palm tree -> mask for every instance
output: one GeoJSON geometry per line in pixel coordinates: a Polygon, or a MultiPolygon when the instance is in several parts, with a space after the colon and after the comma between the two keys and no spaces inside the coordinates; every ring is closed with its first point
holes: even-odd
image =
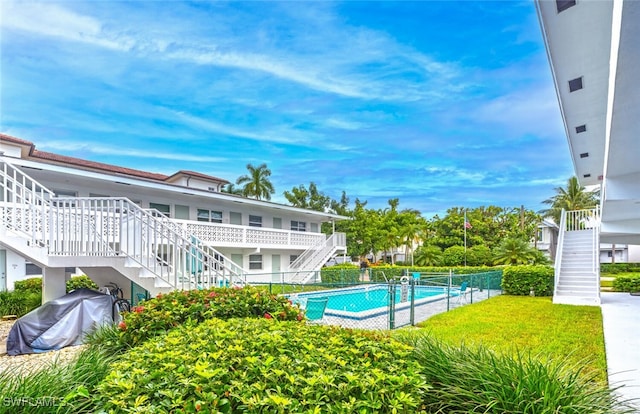
{"type": "Polygon", "coordinates": [[[274,188],[268,177],[271,175],[271,171],[264,162],[261,166],[255,167],[251,164],[247,164],[246,167],[250,174],[239,177],[236,181],[236,185],[243,185],[242,190],[242,194],[246,197],[252,197],[258,200],[262,199],[271,200],[271,194],[275,193],[274,188]]]}
{"type": "Polygon", "coordinates": [[[436,266],[440,264],[440,258],[442,254],[442,250],[438,246],[428,245],[424,245],[417,248],[415,255],[415,264],[421,266],[436,266]]]}
{"type": "Polygon", "coordinates": [[[235,187],[234,183],[230,183],[223,187],[222,186],[221,192],[236,195],[242,195],[243,191],[241,188],[235,187]]]}
{"type": "Polygon", "coordinates": [[[503,264],[507,265],[528,264],[535,262],[537,258],[536,252],[525,240],[518,238],[505,238],[494,250],[494,263],[498,265],[503,264]]]}
{"type": "Polygon", "coordinates": [[[562,210],[570,211],[588,209],[594,208],[599,202],[599,192],[588,192],[584,187],[579,184],[577,177],[574,176],[569,179],[566,188],[559,187],[555,188],[556,195],[548,199],[543,201],[543,203],[552,206],[548,209],[540,211],[543,217],[552,217],[556,224],[560,223],[561,214],[562,210]]]}

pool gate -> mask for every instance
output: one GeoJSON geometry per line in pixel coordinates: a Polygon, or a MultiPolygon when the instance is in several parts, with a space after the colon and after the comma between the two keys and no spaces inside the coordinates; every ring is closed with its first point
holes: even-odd
{"type": "Polygon", "coordinates": [[[294,303],[304,309],[308,298],[327,298],[327,306],[321,319],[313,322],[324,324],[363,329],[395,329],[406,326],[413,326],[436,314],[445,312],[501,294],[502,270],[471,274],[456,274],[451,271],[447,273],[403,272],[402,276],[389,278],[384,274],[384,270],[372,270],[370,281],[362,281],[356,268],[356,272],[346,272],[340,277],[335,277],[325,282],[301,284],[280,282],[260,283],[250,283],[255,286],[261,286],[272,293],[285,295],[294,303]]]}

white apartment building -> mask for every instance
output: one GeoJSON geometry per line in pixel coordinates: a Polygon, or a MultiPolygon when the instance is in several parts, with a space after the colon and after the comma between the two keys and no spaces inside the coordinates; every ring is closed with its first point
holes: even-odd
{"type": "Polygon", "coordinates": [[[64,280],[74,268],[100,283],[115,282],[129,291],[131,282],[154,294],[160,291],[220,284],[283,281],[306,283],[333,255],[346,253],[346,237],[344,233],[326,235],[321,232],[322,223],[346,219],[342,216],[222,193],[221,188],[229,181],[197,172],[182,170],[169,176],[60,155],[37,150],[34,143],[0,133],[0,289],[12,289],[14,281],[26,278],[35,269],[42,268],[46,299],[64,294],[64,280]]]}

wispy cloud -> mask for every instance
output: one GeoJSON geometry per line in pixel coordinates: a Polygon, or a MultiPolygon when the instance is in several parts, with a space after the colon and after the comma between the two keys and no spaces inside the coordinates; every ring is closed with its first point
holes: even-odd
{"type": "Polygon", "coordinates": [[[177,160],[178,161],[206,163],[211,162],[224,162],[229,160],[222,157],[201,156],[186,154],[182,152],[160,152],[155,150],[141,149],[134,149],[130,147],[114,147],[83,143],[68,141],[50,141],[44,140],[37,142],[37,148],[42,150],[68,152],[81,152],[85,154],[110,155],[139,158],[152,159],[177,160]]]}

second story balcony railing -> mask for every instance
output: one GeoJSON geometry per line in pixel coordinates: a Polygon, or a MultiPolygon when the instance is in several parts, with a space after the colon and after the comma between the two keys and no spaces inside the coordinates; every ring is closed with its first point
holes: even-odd
{"type": "Polygon", "coordinates": [[[204,242],[219,247],[247,247],[280,248],[307,249],[326,239],[326,235],[322,233],[303,232],[261,227],[256,227],[236,225],[202,222],[187,220],[172,220],[184,228],[188,233],[193,235],[204,242]]]}

